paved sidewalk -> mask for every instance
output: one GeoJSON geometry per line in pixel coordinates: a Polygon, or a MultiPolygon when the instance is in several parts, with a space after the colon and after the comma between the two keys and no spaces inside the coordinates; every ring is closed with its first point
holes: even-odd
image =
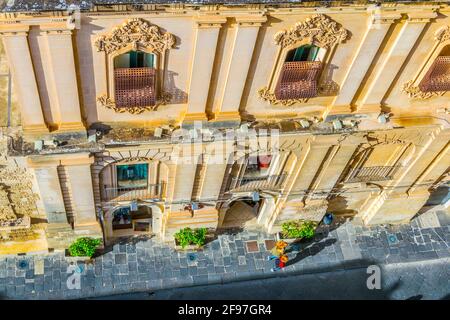
{"type": "MultiPolygon", "coordinates": [[[[91,297],[142,291],[150,291],[187,286],[216,284],[277,276],[282,274],[269,272],[274,263],[266,260],[273,236],[260,232],[245,231],[240,233],[219,235],[217,239],[207,244],[201,252],[179,252],[152,239],[114,245],[111,251],[98,258],[91,264],[78,263],[81,274],[81,289],[68,289],[66,282],[73,272],[68,272],[69,262],[60,254],[50,254],[43,256],[9,256],[0,259],[0,299],[58,299],[91,297]]],[[[402,262],[424,261],[442,259],[450,257],[450,217],[448,213],[442,211],[426,215],[414,220],[410,225],[394,226],[379,226],[371,228],[356,226],[350,222],[325,228],[318,233],[313,241],[303,244],[299,252],[291,252],[288,267],[281,271],[283,275],[289,275],[343,270],[351,268],[359,268],[374,264],[387,265],[402,262]]]]}

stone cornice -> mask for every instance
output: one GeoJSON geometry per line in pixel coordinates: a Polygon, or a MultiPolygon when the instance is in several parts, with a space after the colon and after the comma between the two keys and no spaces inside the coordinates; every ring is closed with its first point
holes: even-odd
{"type": "Polygon", "coordinates": [[[194,18],[196,23],[196,27],[199,28],[220,28],[223,24],[227,22],[227,21],[226,17],[222,16],[212,15],[201,14],[194,18]]]}
{"type": "Polygon", "coordinates": [[[239,27],[258,27],[260,26],[267,21],[267,16],[263,15],[249,15],[247,16],[238,16],[235,18],[237,23],[238,23],[239,27]]]}

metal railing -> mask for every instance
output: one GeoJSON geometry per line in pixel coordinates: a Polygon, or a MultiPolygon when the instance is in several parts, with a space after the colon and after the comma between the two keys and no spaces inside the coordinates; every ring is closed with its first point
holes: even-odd
{"type": "Polygon", "coordinates": [[[392,180],[395,174],[400,167],[401,166],[374,166],[372,167],[364,167],[356,169],[351,170],[344,181],[348,183],[359,182],[381,181],[392,180]]]}
{"type": "Polygon", "coordinates": [[[321,61],[299,61],[295,62],[285,62],[282,68],[278,83],[275,89],[275,95],[277,99],[282,100],[307,98],[311,98],[317,96],[317,82],[322,65],[321,61]]]}
{"type": "Polygon", "coordinates": [[[242,191],[265,190],[269,190],[280,189],[284,182],[287,176],[286,174],[279,174],[281,175],[276,175],[256,177],[244,177],[242,178],[232,177],[230,187],[228,191],[233,191],[238,192],[242,191]]]}
{"type": "Polygon", "coordinates": [[[101,193],[101,197],[102,201],[128,201],[150,199],[160,199],[164,196],[166,187],[165,183],[160,183],[158,184],[151,184],[146,187],[138,188],[140,187],[134,187],[124,188],[120,187],[114,188],[103,188],[101,193]]]}
{"type": "Polygon", "coordinates": [[[434,62],[419,85],[420,90],[424,92],[433,92],[450,91],[450,56],[438,56],[434,62]]]}
{"type": "Polygon", "coordinates": [[[136,107],[153,106],[156,102],[156,70],[153,68],[143,67],[145,68],[117,68],[114,70],[115,80],[115,102],[117,107],[136,107]]]}

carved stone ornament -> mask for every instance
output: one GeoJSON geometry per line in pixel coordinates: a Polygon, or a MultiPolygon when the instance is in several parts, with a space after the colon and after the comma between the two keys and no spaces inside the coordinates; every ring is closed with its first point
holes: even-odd
{"type": "Polygon", "coordinates": [[[122,26],[114,28],[111,33],[107,35],[103,35],[97,38],[95,42],[98,51],[103,51],[109,54],[117,51],[131,44],[132,44],[133,48],[137,50],[139,46],[147,48],[154,52],[161,53],[168,49],[172,48],[175,44],[175,36],[167,32],[162,34],[157,26],[151,25],[146,21],[139,18],[127,20],[122,26]]]}
{"type": "Polygon", "coordinates": [[[316,14],[302,22],[297,23],[294,27],[289,30],[285,30],[277,32],[274,37],[275,43],[283,48],[293,44],[304,39],[308,39],[311,44],[327,49],[347,39],[348,35],[348,31],[334,21],[322,14],[316,14]]]}
{"type": "MultiPolygon", "coordinates": [[[[407,94],[409,98],[427,99],[444,95],[447,91],[431,92],[422,92],[419,87],[414,85],[415,80],[410,80],[404,84],[402,88],[402,92],[407,94]]],[[[438,43],[446,41],[450,41],[450,26],[444,26],[438,30],[435,34],[435,39],[438,43]]]]}
{"type": "Polygon", "coordinates": [[[423,100],[428,99],[430,98],[444,95],[447,91],[431,92],[422,92],[418,86],[414,86],[414,80],[411,80],[404,84],[402,88],[402,92],[407,94],[409,98],[425,99],[423,100]]]}
{"type": "Polygon", "coordinates": [[[308,101],[308,98],[280,100],[276,98],[275,94],[271,92],[270,91],[266,86],[258,91],[258,93],[261,99],[268,102],[273,105],[291,106],[297,103],[304,103],[308,101]]]}
{"type": "Polygon", "coordinates": [[[155,110],[158,106],[168,104],[171,99],[171,94],[164,92],[160,96],[158,100],[155,105],[147,106],[134,106],[120,107],[116,106],[115,101],[111,98],[104,94],[98,97],[97,96],[97,100],[102,106],[112,110],[118,113],[123,113],[127,112],[135,115],[140,114],[146,111],[150,111],[155,110]]]}
{"type": "Polygon", "coordinates": [[[445,41],[450,41],[450,26],[445,26],[441,28],[436,32],[435,37],[436,41],[442,42],[445,41]]]}

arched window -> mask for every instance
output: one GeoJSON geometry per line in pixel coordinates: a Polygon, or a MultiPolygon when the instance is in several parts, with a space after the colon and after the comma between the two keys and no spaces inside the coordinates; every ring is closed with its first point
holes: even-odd
{"type": "Polygon", "coordinates": [[[326,50],[311,44],[307,45],[303,45],[289,51],[286,56],[275,91],[276,98],[280,100],[309,98],[317,96],[317,84],[322,66],[322,62],[325,56],[326,50]]]}
{"type": "Polygon", "coordinates": [[[142,107],[155,105],[156,101],[156,80],[156,55],[140,51],[129,51],[114,58],[115,103],[117,107],[142,107]]]}
{"type": "Polygon", "coordinates": [[[435,92],[450,91],[450,45],[446,45],[441,51],[439,55],[429,69],[420,83],[419,87],[422,92],[435,92]]]}

